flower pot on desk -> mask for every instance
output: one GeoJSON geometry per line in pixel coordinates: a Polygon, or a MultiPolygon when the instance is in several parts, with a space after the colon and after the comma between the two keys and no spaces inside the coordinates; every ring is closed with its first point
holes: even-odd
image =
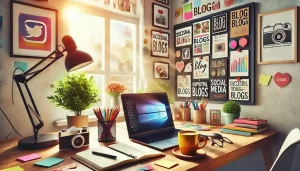
{"type": "Polygon", "coordinates": [[[88,125],[88,115],[83,115],[79,116],[67,116],[68,129],[69,128],[73,126],[77,127],[78,128],[87,127],[88,125]]]}

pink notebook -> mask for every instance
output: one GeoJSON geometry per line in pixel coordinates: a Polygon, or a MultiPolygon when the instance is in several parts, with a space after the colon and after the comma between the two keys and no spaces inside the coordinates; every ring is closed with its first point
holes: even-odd
{"type": "Polygon", "coordinates": [[[33,153],[33,154],[28,155],[17,158],[17,160],[24,162],[25,162],[37,159],[41,158],[42,157],[37,154],[33,153]]]}
{"type": "Polygon", "coordinates": [[[241,119],[236,119],[235,118],[234,123],[244,124],[257,125],[255,126],[267,124],[267,120],[259,119],[253,119],[243,118],[239,118],[241,119]]]}

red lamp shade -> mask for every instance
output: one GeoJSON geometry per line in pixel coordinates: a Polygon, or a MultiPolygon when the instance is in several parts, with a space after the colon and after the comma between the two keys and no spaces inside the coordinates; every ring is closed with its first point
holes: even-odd
{"type": "Polygon", "coordinates": [[[75,42],[71,36],[67,35],[63,37],[62,41],[64,45],[65,49],[65,50],[68,53],[65,59],[65,67],[68,72],[74,71],[81,68],[86,66],[92,63],[93,61],[92,57],[87,53],[79,50],[77,50],[77,46],[75,42]]]}

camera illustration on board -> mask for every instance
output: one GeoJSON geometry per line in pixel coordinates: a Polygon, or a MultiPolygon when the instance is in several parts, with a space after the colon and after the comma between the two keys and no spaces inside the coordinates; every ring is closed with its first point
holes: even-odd
{"type": "Polygon", "coordinates": [[[263,47],[266,48],[270,48],[286,46],[290,46],[292,43],[292,25],[289,23],[277,23],[273,26],[271,26],[269,25],[263,28],[263,47]]]}

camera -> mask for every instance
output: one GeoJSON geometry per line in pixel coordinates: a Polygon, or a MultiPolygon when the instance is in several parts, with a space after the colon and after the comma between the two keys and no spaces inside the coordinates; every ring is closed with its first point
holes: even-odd
{"type": "Polygon", "coordinates": [[[81,147],[89,145],[89,131],[87,127],[80,128],[72,127],[67,130],[65,129],[59,131],[59,149],[61,150],[73,148],[81,148],[81,147]]]}
{"type": "Polygon", "coordinates": [[[290,46],[292,43],[292,27],[290,23],[277,23],[273,26],[271,26],[269,25],[263,28],[263,47],[265,48],[269,48],[285,46],[290,46]]]}

